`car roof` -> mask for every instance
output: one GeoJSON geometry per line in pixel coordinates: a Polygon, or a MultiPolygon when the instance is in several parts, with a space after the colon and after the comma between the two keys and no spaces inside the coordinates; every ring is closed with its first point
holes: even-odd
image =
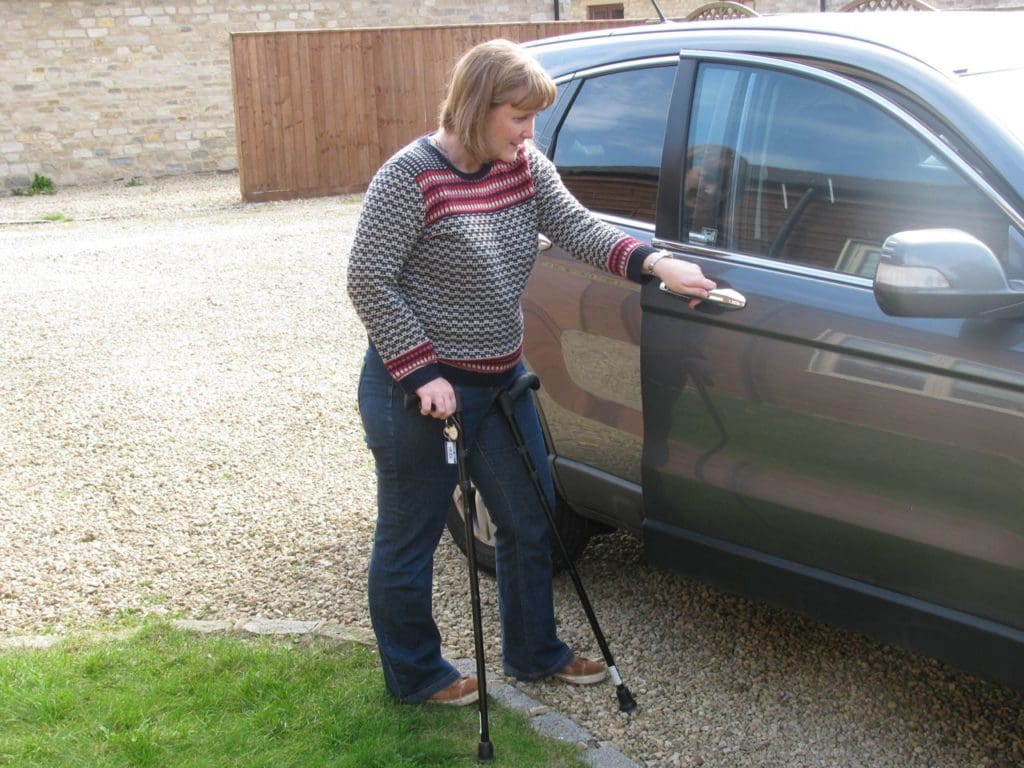
{"type": "Polygon", "coordinates": [[[774,15],[727,20],[688,22],[669,22],[599,30],[534,41],[528,44],[546,64],[554,60],[570,66],[585,49],[592,55],[598,49],[629,50],[629,57],[640,56],[646,48],[649,56],[687,47],[714,50],[720,46],[736,50],[729,40],[742,41],[771,40],[781,54],[799,55],[801,47],[812,39],[821,44],[860,44],[887,49],[913,58],[947,75],[963,75],[1024,66],[1021,54],[1021,41],[1024,37],[1024,11],[944,11],[937,12],[811,13],[774,15]]]}
{"type": "Polygon", "coordinates": [[[1017,199],[1024,202],[1024,144],[1002,124],[999,117],[964,86],[963,77],[984,72],[1024,69],[1024,11],[941,11],[933,12],[802,13],[695,22],[668,22],[598,30],[525,43],[555,79],[626,62],[677,55],[682,50],[747,54],[803,61],[831,62],[830,68],[863,73],[862,82],[875,81],[890,85],[926,113],[942,116],[947,126],[968,146],[988,158],[1013,188],[1017,199]]]}

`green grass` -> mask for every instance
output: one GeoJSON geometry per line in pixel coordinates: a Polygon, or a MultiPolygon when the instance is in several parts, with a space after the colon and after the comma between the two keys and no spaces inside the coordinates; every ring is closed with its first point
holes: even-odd
{"type": "MultiPolygon", "coordinates": [[[[386,694],[376,655],[369,649],[355,646],[197,635],[151,621],[125,639],[68,639],[49,649],[0,652],[0,765],[39,768],[254,767],[420,768],[476,765],[478,709],[399,705],[386,694]]],[[[541,739],[520,714],[490,706],[490,734],[496,750],[495,766],[581,768],[583,764],[575,746],[541,739]]]]}
{"type": "Polygon", "coordinates": [[[51,178],[38,174],[34,174],[33,180],[28,188],[17,188],[12,190],[12,195],[25,196],[29,196],[43,194],[54,194],[56,190],[54,183],[51,178]]]}

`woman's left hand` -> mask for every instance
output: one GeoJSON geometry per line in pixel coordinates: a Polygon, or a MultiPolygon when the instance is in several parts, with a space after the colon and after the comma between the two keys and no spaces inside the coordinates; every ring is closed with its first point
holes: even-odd
{"type": "Polygon", "coordinates": [[[699,266],[691,262],[672,258],[663,258],[654,265],[654,276],[664,282],[666,287],[672,292],[692,297],[689,303],[691,307],[695,307],[707,296],[707,292],[717,287],[715,282],[705,277],[699,266]]]}

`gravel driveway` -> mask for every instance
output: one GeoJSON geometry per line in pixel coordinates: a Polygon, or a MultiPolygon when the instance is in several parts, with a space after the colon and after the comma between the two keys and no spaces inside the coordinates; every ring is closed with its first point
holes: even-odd
{"type": "MultiPolygon", "coordinates": [[[[111,186],[62,190],[54,197],[0,199],[0,635],[62,631],[126,612],[168,612],[194,618],[280,617],[327,620],[368,627],[364,582],[374,514],[372,465],[358,426],[354,391],[365,337],[344,293],[346,255],[360,204],[357,197],[242,205],[234,174],[167,179],[135,187],[111,186]],[[14,224],[60,212],[73,221],[14,224]]],[[[618,534],[593,541],[579,567],[620,667],[643,710],[631,719],[618,713],[612,686],[583,690],[553,683],[522,687],[647,766],[940,768],[1024,766],[1024,696],[949,669],[936,662],[645,568],[636,542],[618,534]]],[[[472,646],[464,562],[446,538],[437,561],[436,610],[452,655],[471,656],[472,646]]],[[[556,592],[564,639],[598,656],[569,581],[561,577],[556,592]]],[[[498,636],[493,584],[484,580],[485,629],[498,636]]]]}

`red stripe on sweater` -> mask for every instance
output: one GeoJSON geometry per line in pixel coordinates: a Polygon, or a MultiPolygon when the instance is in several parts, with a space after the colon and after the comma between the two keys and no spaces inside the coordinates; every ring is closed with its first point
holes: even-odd
{"type": "Polygon", "coordinates": [[[614,245],[608,258],[608,268],[610,273],[626,277],[630,256],[636,248],[642,245],[641,241],[628,236],[619,241],[614,245]]]}
{"type": "Polygon", "coordinates": [[[437,361],[436,355],[433,346],[430,342],[425,342],[386,362],[385,365],[392,378],[398,381],[418,369],[437,361]]]}
{"type": "Polygon", "coordinates": [[[491,374],[503,373],[513,368],[522,357],[522,347],[521,343],[512,353],[497,357],[462,360],[438,358],[431,343],[426,342],[386,362],[385,366],[393,378],[398,381],[423,366],[439,362],[451,367],[478,373],[491,374]]]}
{"type": "Polygon", "coordinates": [[[490,374],[503,373],[511,369],[518,363],[522,356],[522,347],[521,343],[514,352],[499,357],[468,360],[459,360],[443,359],[439,360],[446,365],[478,373],[486,373],[490,374]]]}
{"type": "Polygon", "coordinates": [[[418,175],[417,180],[422,190],[425,203],[425,224],[430,225],[449,215],[492,212],[516,205],[532,198],[536,192],[528,164],[525,159],[514,164],[498,163],[482,180],[468,181],[451,171],[445,170],[426,171],[418,175]]]}

